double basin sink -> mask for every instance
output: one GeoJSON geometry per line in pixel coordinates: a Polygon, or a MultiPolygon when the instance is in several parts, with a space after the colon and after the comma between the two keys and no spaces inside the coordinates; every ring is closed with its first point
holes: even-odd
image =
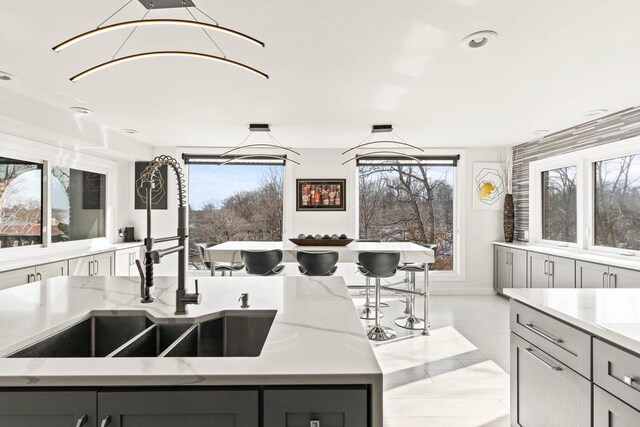
{"type": "Polygon", "coordinates": [[[123,315],[95,315],[15,352],[6,357],[13,358],[100,358],[123,357],[256,357],[260,355],[275,316],[275,311],[249,315],[245,312],[228,312],[220,317],[197,323],[189,323],[177,318],[154,322],[144,313],[136,313],[130,312],[123,315]]]}

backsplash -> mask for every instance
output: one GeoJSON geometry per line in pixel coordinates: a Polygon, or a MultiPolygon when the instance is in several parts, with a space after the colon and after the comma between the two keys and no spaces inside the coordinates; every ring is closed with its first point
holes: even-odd
{"type": "Polygon", "coordinates": [[[569,152],[601,145],[626,139],[640,135],[640,106],[630,108],[551,134],[539,139],[515,146],[513,150],[514,169],[513,174],[513,190],[515,210],[515,239],[519,241],[526,241],[525,234],[529,229],[529,162],[551,157],[569,152]]]}

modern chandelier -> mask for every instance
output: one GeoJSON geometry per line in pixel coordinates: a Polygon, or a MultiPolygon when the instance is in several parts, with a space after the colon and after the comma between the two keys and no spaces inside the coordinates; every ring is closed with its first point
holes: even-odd
{"type": "Polygon", "coordinates": [[[70,78],[71,82],[76,82],[88,76],[114,66],[133,61],[154,57],[187,57],[204,59],[234,66],[267,79],[270,77],[264,72],[235,60],[228,59],[224,52],[207,31],[213,31],[233,36],[261,47],[266,47],[263,42],[248,35],[232,29],[220,26],[217,21],[204,12],[194,4],[192,0],[138,0],[147,10],[140,20],[127,21],[108,25],[103,25],[128,6],[134,0],[129,0],[94,29],[75,36],[51,48],[56,52],[60,52],[82,41],[117,30],[131,28],[130,32],[110,60],[85,70],[70,78]],[[130,39],[138,27],[148,27],[151,26],[176,26],[200,28],[220,53],[220,55],[214,55],[200,52],[167,50],[163,51],[150,51],[117,58],[117,56],[130,39]],[[152,9],[182,8],[191,16],[192,20],[176,19],[145,19],[152,9]],[[200,22],[188,8],[194,8],[213,23],[200,22]]]}
{"type": "MultiPolygon", "coordinates": [[[[238,146],[227,151],[221,154],[222,157],[228,156],[233,153],[237,153],[243,150],[250,149],[272,149],[280,151],[284,151],[299,156],[300,153],[290,148],[286,147],[275,137],[271,134],[271,130],[269,124],[249,124],[249,133],[238,146]],[[270,141],[259,143],[248,144],[249,140],[257,133],[263,133],[267,134],[270,141]]],[[[260,157],[264,157],[282,160],[286,162],[291,162],[295,164],[300,165],[298,161],[289,158],[284,154],[260,154],[260,157]]],[[[232,163],[235,161],[257,157],[254,155],[245,155],[240,153],[235,155],[224,162],[221,165],[232,163]]]]}
{"type": "Polygon", "coordinates": [[[397,151],[396,149],[414,149],[424,153],[424,149],[406,142],[395,133],[392,125],[373,125],[370,135],[369,135],[357,145],[343,152],[342,155],[346,155],[348,152],[363,150],[374,149],[377,151],[369,151],[364,153],[358,154],[342,163],[344,165],[352,161],[374,157],[387,157],[391,156],[406,159],[420,163],[420,159],[409,154],[397,151]],[[393,148],[388,149],[384,147],[377,149],[381,147],[371,147],[374,145],[389,145],[393,148]],[[382,135],[382,137],[377,136],[382,135]]]}

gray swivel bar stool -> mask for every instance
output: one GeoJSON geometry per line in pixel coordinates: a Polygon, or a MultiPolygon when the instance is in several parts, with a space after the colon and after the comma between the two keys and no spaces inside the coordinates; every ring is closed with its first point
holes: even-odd
{"type": "Polygon", "coordinates": [[[361,252],[359,255],[359,264],[358,269],[366,278],[375,278],[375,325],[366,333],[369,339],[375,341],[385,341],[395,338],[398,334],[391,328],[380,325],[380,307],[381,285],[381,279],[395,275],[400,259],[400,252],[361,252]]]}
{"type": "MultiPolygon", "coordinates": [[[[429,265],[425,263],[405,263],[398,267],[398,271],[402,271],[406,273],[407,277],[407,289],[415,294],[406,294],[406,305],[404,313],[408,316],[402,316],[393,321],[396,325],[405,329],[417,330],[418,329],[427,330],[425,328],[424,319],[418,318],[415,314],[416,273],[421,273],[428,274],[429,265]]],[[[434,257],[437,250],[437,245],[423,245],[434,252],[434,257]]]]}
{"type": "Polygon", "coordinates": [[[306,276],[331,276],[336,272],[339,255],[336,251],[313,252],[307,251],[299,251],[297,254],[297,260],[299,264],[299,271],[306,276]]]}
{"type": "Polygon", "coordinates": [[[285,266],[280,264],[283,258],[283,254],[281,250],[274,250],[256,251],[242,250],[241,255],[246,267],[247,273],[251,275],[270,276],[279,274],[284,270],[285,266]]]}
{"type": "MultiPolygon", "coordinates": [[[[370,278],[366,276],[366,289],[359,291],[359,294],[365,296],[365,302],[362,310],[361,310],[359,315],[361,319],[368,320],[374,320],[375,318],[374,306],[375,304],[371,302],[371,291],[370,278]]],[[[375,239],[356,239],[355,242],[366,242],[381,243],[381,239],[375,239]]],[[[388,307],[388,303],[381,302],[379,307],[388,307]]],[[[382,312],[379,316],[383,317],[382,312]]]]}
{"type": "Polygon", "coordinates": [[[241,271],[245,267],[243,263],[236,262],[228,263],[216,263],[213,266],[212,263],[205,260],[205,250],[209,248],[217,245],[218,243],[210,242],[208,243],[200,243],[196,244],[202,261],[208,269],[212,271],[212,276],[216,272],[221,272],[222,276],[225,276],[227,272],[231,277],[234,272],[241,271]]]}

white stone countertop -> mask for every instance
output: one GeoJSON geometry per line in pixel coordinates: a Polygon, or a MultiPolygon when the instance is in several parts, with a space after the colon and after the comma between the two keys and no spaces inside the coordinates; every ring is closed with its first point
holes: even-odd
{"type": "Polygon", "coordinates": [[[576,248],[537,244],[531,244],[524,242],[517,242],[509,243],[496,241],[492,244],[523,250],[536,252],[588,262],[635,270],[640,270],[640,257],[623,255],[614,253],[597,252],[592,250],[585,250],[576,248]]]}
{"type": "MultiPolygon", "coordinates": [[[[226,311],[240,311],[238,299],[242,292],[250,293],[250,311],[276,310],[276,315],[262,352],[259,357],[199,358],[100,358],[60,359],[52,358],[32,359],[0,358],[0,386],[71,386],[200,385],[312,384],[373,384],[377,392],[381,393],[382,373],[347,290],[344,280],[340,277],[311,278],[307,277],[199,277],[199,287],[203,297],[201,305],[189,307],[189,314],[185,318],[192,322],[218,317],[226,311]]],[[[151,304],[140,303],[138,278],[112,277],[60,277],[0,291],[0,356],[5,356],[25,346],[96,314],[145,309],[153,320],[160,321],[175,317],[175,278],[156,278],[155,302],[151,304]]],[[[193,290],[194,278],[189,278],[189,290],[193,290]]]]}
{"type": "MultiPolygon", "coordinates": [[[[30,256],[10,258],[12,259],[0,258],[0,272],[3,272],[40,265],[86,256],[113,251],[123,250],[142,246],[143,242],[131,242],[129,243],[102,243],[92,246],[81,247],[64,251],[52,251],[39,247],[34,247],[34,251],[37,255],[30,254],[30,256]]],[[[6,250],[10,250],[10,248],[1,248],[0,253],[6,250]]],[[[20,247],[21,250],[26,247],[20,247]]]]}
{"type": "Polygon", "coordinates": [[[640,355],[640,289],[505,289],[504,293],[513,299],[575,326],[592,334],[636,353],[640,355]]]}

